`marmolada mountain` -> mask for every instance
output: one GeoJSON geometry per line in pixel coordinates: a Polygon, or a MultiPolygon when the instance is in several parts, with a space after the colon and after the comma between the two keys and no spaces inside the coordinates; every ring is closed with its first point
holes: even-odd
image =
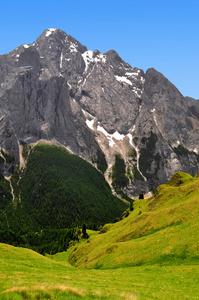
{"type": "Polygon", "coordinates": [[[11,52],[0,56],[0,125],[1,171],[5,178],[10,178],[17,166],[24,168],[26,161],[23,154],[24,146],[34,146],[38,141],[49,142],[65,147],[68,151],[82,158],[103,172],[107,181],[118,194],[124,194],[136,198],[141,193],[147,193],[161,184],[166,182],[176,171],[183,171],[193,175],[197,174],[199,162],[199,105],[197,100],[183,96],[174,85],[167,80],[161,73],[152,68],[145,73],[137,67],[133,68],[121,59],[114,49],[102,54],[98,50],[90,51],[71,36],[58,29],[48,29],[43,32],[33,44],[22,45],[11,52]]]}

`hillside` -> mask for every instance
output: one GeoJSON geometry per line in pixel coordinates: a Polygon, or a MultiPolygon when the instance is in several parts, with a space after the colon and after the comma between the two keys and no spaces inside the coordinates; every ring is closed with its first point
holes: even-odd
{"type": "MultiPolygon", "coordinates": [[[[114,221],[116,217],[120,217],[121,213],[126,209],[127,205],[112,194],[109,186],[105,180],[103,174],[90,164],[78,157],[70,153],[61,147],[39,143],[31,150],[27,160],[27,164],[24,170],[17,168],[11,178],[11,182],[14,189],[14,199],[5,202],[2,208],[1,219],[1,227],[11,229],[20,233],[26,233],[30,231],[39,231],[46,228],[68,228],[82,226],[85,222],[88,226],[98,226],[110,221],[114,221]]],[[[23,155],[27,149],[25,148],[23,155]]]]}
{"type": "Polygon", "coordinates": [[[66,299],[70,300],[75,299],[84,299],[129,300],[168,299],[177,300],[188,299],[199,300],[198,287],[198,281],[199,271],[198,266],[194,265],[186,266],[181,265],[173,267],[169,266],[144,266],[104,270],[79,270],[72,267],[66,262],[68,253],[60,253],[50,258],[45,257],[28,249],[18,248],[0,243],[0,300],[51,299],[61,300],[66,299]]]}
{"type": "Polygon", "coordinates": [[[0,244],[0,299],[16,299],[20,300],[29,299],[54,299],[58,300],[79,298],[84,299],[131,300],[170,299],[175,300],[190,299],[199,300],[198,284],[199,272],[199,221],[198,217],[199,209],[199,175],[193,177],[185,173],[178,172],[166,184],[159,187],[152,198],[133,201],[134,210],[129,211],[124,219],[114,224],[107,224],[98,232],[88,230],[89,237],[88,241],[83,239],[73,245],[65,252],[45,257],[31,250],[0,244]]]}
{"type": "Polygon", "coordinates": [[[77,267],[86,268],[98,268],[102,269],[134,266],[159,264],[164,265],[199,264],[199,220],[198,216],[199,212],[199,176],[194,177],[182,172],[178,172],[165,184],[158,187],[153,197],[149,199],[134,201],[134,210],[129,212],[129,216],[115,224],[107,224],[95,238],[72,252],[70,258],[70,262],[77,267]]]}

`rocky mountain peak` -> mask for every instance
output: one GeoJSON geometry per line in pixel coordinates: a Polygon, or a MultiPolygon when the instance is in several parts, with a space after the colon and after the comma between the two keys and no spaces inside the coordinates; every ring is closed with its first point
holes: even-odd
{"type": "Polygon", "coordinates": [[[184,98],[174,85],[160,73],[152,68],[147,70],[146,74],[139,68],[130,66],[113,50],[103,53],[97,50],[89,50],[74,38],[59,29],[52,28],[44,31],[33,44],[20,46],[8,54],[0,56],[0,129],[1,141],[0,146],[3,152],[12,155],[14,161],[0,165],[2,172],[8,175],[12,173],[13,169],[20,160],[23,145],[35,143],[41,139],[50,140],[63,145],[70,151],[96,165],[99,158],[104,156],[108,165],[105,175],[110,184],[112,183],[112,171],[118,156],[125,164],[124,185],[116,180],[115,187],[118,193],[126,193],[132,196],[136,196],[141,192],[146,192],[162,183],[166,182],[173,173],[180,170],[194,174],[198,171],[199,131],[199,118],[198,103],[195,99],[184,98]]]}

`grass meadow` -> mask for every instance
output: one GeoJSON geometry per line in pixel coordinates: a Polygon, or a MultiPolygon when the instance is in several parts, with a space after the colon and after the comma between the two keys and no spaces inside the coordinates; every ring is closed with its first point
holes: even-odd
{"type": "Polygon", "coordinates": [[[171,299],[190,300],[199,299],[199,191],[199,177],[194,178],[186,174],[180,172],[166,184],[159,187],[153,197],[148,199],[134,201],[134,210],[129,213],[128,217],[114,224],[108,224],[103,227],[103,233],[88,231],[89,239],[75,244],[66,252],[58,253],[52,256],[43,256],[29,249],[19,248],[4,244],[0,244],[0,299],[13,299],[17,300],[26,299],[134,299],[171,299]]]}
{"type": "Polygon", "coordinates": [[[170,299],[199,299],[198,283],[199,279],[199,269],[198,265],[189,265],[167,266],[153,265],[111,269],[98,270],[94,269],[78,269],[71,266],[67,261],[69,253],[66,252],[57,254],[52,257],[45,257],[29,249],[18,248],[0,243],[0,299],[16,299],[14,300],[23,299],[170,299]]]}

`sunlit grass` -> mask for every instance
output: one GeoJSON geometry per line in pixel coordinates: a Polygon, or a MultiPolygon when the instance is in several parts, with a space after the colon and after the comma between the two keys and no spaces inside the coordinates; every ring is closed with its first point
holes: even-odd
{"type": "Polygon", "coordinates": [[[176,178],[182,182],[176,187],[176,180],[168,185],[160,186],[153,198],[135,201],[133,210],[128,217],[117,223],[105,225],[103,233],[88,231],[89,239],[75,244],[66,252],[58,253],[53,256],[42,256],[31,250],[0,244],[0,299],[13,299],[17,300],[26,299],[114,299],[132,299],[136,300],[155,299],[177,299],[181,300],[188,299],[199,299],[199,212],[199,179],[182,174],[176,178]],[[79,268],[73,267],[70,263],[79,268]]]}
{"type": "Polygon", "coordinates": [[[198,289],[199,269],[197,265],[188,265],[166,266],[154,265],[102,270],[90,269],[79,270],[72,267],[63,259],[65,255],[67,259],[67,253],[62,253],[58,254],[52,258],[46,258],[30,250],[8,246],[0,244],[0,251],[1,255],[0,262],[0,299],[74,299],[78,298],[85,299],[169,299],[199,299],[198,289]],[[60,262],[59,256],[62,257],[60,262]]]}
{"type": "Polygon", "coordinates": [[[70,259],[71,263],[78,267],[89,268],[111,268],[160,263],[169,265],[174,264],[194,263],[198,264],[199,260],[199,187],[199,181],[198,177],[194,178],[187,174],[180,172],[167,183],[159,187],[153,198],[142,200],[138,200],[134,202],[134,209],[127,218],[115,224],[109,224],[105,226],[105,233],[97,235],[92,241],[81,246],[71,254],[70,259]]]}
{"type": "Polygon", "coordinates": [[[71,267],[63,258],[68,256],[67,252],[58,254],[51,258],[44,257],[30,250],[0,244],[0,251],[1,255],[0,262],[0,299],[74,299],[78,298],[87,299],[168,299],[169,296],[172,299],[199,299],[198,289],[199,269],[197,265],[188,265],[166,266],[154,265],[102,270],[87,269],[81,270],[71,267]],[[59,255],[62,257],[60,261],[59,255]]]}

